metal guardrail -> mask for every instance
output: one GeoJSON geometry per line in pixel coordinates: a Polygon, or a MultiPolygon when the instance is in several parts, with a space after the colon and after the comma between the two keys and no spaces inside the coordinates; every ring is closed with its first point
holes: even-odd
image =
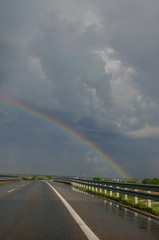
{"type": "Polygon", "coordinates": [[[119,197],[119,193],[123,194],[125,195],[125,199],[127,199],[127,195],[134,196],[135,198],[135,203],[138,203],[138,198],[148,199],[148,205],[150,208],[151,204],[151,200],[158,201],[159,203],[159,194],[153,194],[150,192],[159,192],[159,186],[155,185],[140,184],[126,183],[117,182],[103,181],[98,181],[81,179],[73,178],[57,178],[53,180],[67,182],[79,185],[84,187],[87,189],[96,189],[97,192],[99,188],[100,189],[107,191],[107,190],[111,192],[111,196],[113,191],[117,193],[117,197],[119,197]],[[147,192],[142,192],[145,191],[147,192]]]}
{"type": "Polygon", "coordinates": [[[17,176],[10,176],[4,175],[0,175],[0,182],[7,181],[17,181],[21,180],[21,178],[17,176]]]}
{"type": "MultiPolygon", "coordinates": [[[[122,188],[135,189],[144,190],[146,191],[159,192],[159,185],[143,184],[127,183],[115,182],[107,181],[103,181],[87,180],[83,179],[69,178],[62,178],[68,181],[79,181],[85,183],[83,182],[87,183],[85,182],[89,183],[87,182],[94,184],[92,183],[97,184],[106,185],[118,187],[122,188]]],[[[57,177],[56,179],[58,179],[57,177]]]]}
{"type": "MultiPolygon", "coordinates": [[[[141,192],[136,191],[126,190],[118,188],[116,188],[108,186],[94,184],[84,183],[87,186],[101,189],[106,190],[112,191],[113,192],[117,192],[123,194],[134,196],[138,197],[152,200],[157,201],[159,201],[159,194],[153,194],[141,192]]],[[[80,180],[79,182],[76,181],[76,183],[77,183],[81,184],[80,180]]]]}

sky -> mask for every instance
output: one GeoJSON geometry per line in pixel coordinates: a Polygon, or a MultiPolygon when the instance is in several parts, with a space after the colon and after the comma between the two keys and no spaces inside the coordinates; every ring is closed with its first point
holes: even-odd
{"type": "Polygon", "coordinates": [[[104,159],[89,146],[79,139],[55,125],[38,118],[30,113],[0,102],[0,173],[47,174],[77,176],[121,177],[116,169],[107,162],[111,159],[129,176],[133,178],[159,177],[159,68],[158,64],[159,52],[159,0],[149,0],[97,0],[29,0],[25,1],[19,0],[0,0],[0,98],[7,99],[11,102],[16,102],[47,115],[63,125],[67,126],[88,141],[99,148],[108,157],[104,159]]]}

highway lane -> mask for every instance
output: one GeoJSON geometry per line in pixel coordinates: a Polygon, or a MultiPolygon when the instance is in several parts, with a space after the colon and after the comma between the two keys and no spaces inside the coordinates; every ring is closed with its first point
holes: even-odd
{"type": "Polygon", "coordinates": [[[43,239],[47,240],[51,239],[87,239],[77,224],[73,219],[67,210],[57,196],[46,183],[38,181],[40,182],[30,182],[26,184],[26,186],[16,191],[16,190],[7,195],[7,193],[0,201],[0,239],[7,240],[28,240],[33,239],[38,240],[43,239]]]}
{"type": "MultiPolygon", "coordinates": [[[[0,240],[25,239],[31,240],[50,239],[88,239],[82,231],[78,224],[75,221],[57,195],[50,186],[44,182],[38,181],[34,181],[32,182],[27,182],[9,183],[4,185],[0,185],[0,240]]],[[[156,220],[151,220],[144,216],[135,213],[120,207],[115,204],[93,196],[89,195],[66,184],[51,182],[50,183],[64,198],[95,234],[99,239],[114,240],[122,239],[123,240],[134,239],[155,240],[159,239],[159,224],[156,220]]]]}
{"type": "Polygon", "coordinates": [[[15,191],[16,192],[20,190],[30,183],[29,181],[27,182],[20,181],[16,182],[0,183],[0,200],[3,200],[4,197],[8,197],[12,194],[11,193],[15,191]]]}

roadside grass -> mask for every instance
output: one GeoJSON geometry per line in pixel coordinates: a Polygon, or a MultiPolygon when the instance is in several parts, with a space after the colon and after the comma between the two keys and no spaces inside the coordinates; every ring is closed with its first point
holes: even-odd
{"type": "Polygon", "coordinates": [[[153,200],[152,203],[152,207],[148,207],[147,204],[147,200],[145,199],[138,198],[138,203],[136,204],[133,196],[128,196],[127,200],[124,199],[124,195],[123,194],[119,194],[119,197],[117,197],[117,194],[113,192],[112,191],[112,196],[110,196],[110,192],[108,189],[106,194],[105,192],[104,194],[104,190],[101,189],[100,191],[98,188],[98,191],[90,189],[87,189],[83,187],[81,187],[74,185],[76,187],[82,190],[95,194],[111,199],[117,202],[119,202],[129,206],[143,211],[146,212],[153,214],[157,216],[159,216],[159,204],[154,204],[153,206],[153,200]]]}

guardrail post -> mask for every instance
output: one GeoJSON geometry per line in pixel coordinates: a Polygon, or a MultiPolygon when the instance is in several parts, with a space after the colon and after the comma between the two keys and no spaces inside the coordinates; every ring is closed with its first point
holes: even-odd
{"type": "MultiPolygon", "coordinates": [[[[117,192],[117,198],[119,198],[119,192],[117,192]]],[[[118,186],[117,188],[119,188],[118,186]]]]}
{"type": "MultiPolygon", "coordinates": [[[[128,195],[126,193],[125,195],[125,200],[129,199],[128,198],[128,195]]],[[[127,188],[124,189],[127,190],[127,188]]]]}
{"type": "MultiPolygon", "coordinates": [[[[151,208],[151,200],[149,198],[147,202],[149,208],[150,206],[151,208]]],[[[151,193],[151,191],[148,191],[148,193],[151,193]]]]}
{"type": "MultiPolygon", "coordinates": [[[[110,191],[110,196],[112,196],[112,191],[110,191]]],[[[112,187],[111,185],[110,187],[112,187]]]]}
{"type": "MultiPolygon", "coordinates": [[[[135,204],[138,204],[138,197],[135,196],[135,204]]],[[[137,189],[134,190],[137,192],[137,189]]]]}
{"type": "MultiPolygon", "coordinates": [[[[105,196],[107,194],[107,190],[105,188],[104,192],[105,196]]],[[[106,185],[105,184],[105,186],[106,186],[106,185]]]]}

